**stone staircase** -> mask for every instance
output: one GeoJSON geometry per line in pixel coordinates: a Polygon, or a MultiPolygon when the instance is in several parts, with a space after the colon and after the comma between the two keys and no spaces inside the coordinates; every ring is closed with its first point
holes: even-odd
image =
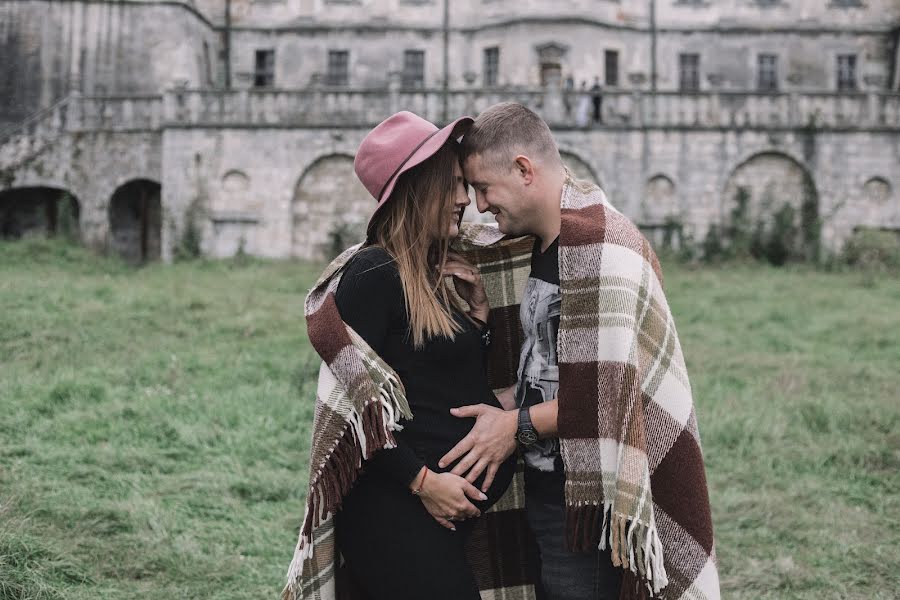
{"type": "Polygon", "coordinates": [[[78,132],[146,130],[160,130],[162,125],[162,95],[121,96],[83,96],[77,92],[73,92],[52,105],[36,112],[23,121],[0,132],[0,187],[9,177],[9,173],[33,160],[52,147],[65,135],[78,132]]]}

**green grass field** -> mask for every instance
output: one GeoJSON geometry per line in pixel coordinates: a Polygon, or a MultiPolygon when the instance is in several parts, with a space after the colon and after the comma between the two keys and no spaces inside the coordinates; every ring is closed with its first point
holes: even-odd
{"type": "MultiPolygon", "coordinates": [[[[157,265],[135,270],[55,242],[0,243],[0,599],[258,599],[278,597],[303,507],[315,361],[306,337],[301,302],[318,269],[298,263],[248,260],[157,265]]],[[[666,267],[667,287],[692,377],[710,485],[724,598],[897,598],[900,531],[900,401],[900,280],[792,269],[734,266],[694,270],[673,264],[666,267]]]]}

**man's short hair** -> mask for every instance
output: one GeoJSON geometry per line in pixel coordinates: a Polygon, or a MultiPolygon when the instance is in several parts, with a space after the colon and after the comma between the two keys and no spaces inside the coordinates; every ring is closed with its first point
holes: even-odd
{"type": "Polygon", "coordinates": [[[547,124],[535,113],[519,103],[511,102],[504,102],[493,105],[479,115],[462,139],[461,150],[461,162],[474,155],[480,155],[486,167],[498,171],[511,170],[514,157],[521,154],[536,160],[545,160],[561,163],[558,147],[547,124]]]}

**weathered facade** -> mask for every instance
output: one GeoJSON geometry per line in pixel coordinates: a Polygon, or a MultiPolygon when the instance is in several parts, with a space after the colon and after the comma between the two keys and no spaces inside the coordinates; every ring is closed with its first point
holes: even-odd
{"type": "Polygon", "coordinates": [[[824,245],[834,250],[859,226],[900,229],[900,3],[896,0],[725,0],[712,3],[704,0],[486,0],[455,4],[444,0],[288,0],[100,1],[0,0],[0,228],[7,237],[57,227],[56,209],[36,209],[64,196],[85,243],[114,251],[133,261],[171,258],[190,230],[210,255],[227,256],[239,251],[266,256],[316,258],[355,238],[372,202],[352,173],[352,157],[366,131],[396,110],[410,109],[439,123],[510,98],[532,107],[549,120],[570,168],[603,184],[614,203],[660,241],[672,223],[697,240],[713,225],[726,223],[740,194],[753,218],[786,203],[819,222],[824,245]],[[595,81],[602,89],[602,104],[595,107],[595,81]]]}

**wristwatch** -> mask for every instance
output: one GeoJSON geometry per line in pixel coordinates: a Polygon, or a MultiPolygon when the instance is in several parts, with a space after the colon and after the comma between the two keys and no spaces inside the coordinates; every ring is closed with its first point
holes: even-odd
{"type": "Polygon", "coordinates": [[[538,441],[538,435],[532,423],[530,416],[530,406],[525,406],[519,409],[518,416],[518,420],[516,436],[516,441],[522,446],[526,448],[535,445],[538,441]]]}

